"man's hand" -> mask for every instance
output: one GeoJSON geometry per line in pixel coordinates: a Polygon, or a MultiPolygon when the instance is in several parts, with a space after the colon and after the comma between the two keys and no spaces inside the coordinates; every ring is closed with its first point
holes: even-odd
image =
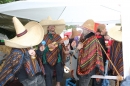
{"type": "Polygon", "coordinates": [[[82,47],[83,49],[83,44],[84,43],[80,42],[77,47],[77,48],[79,51],[82,47]]]}
{"type": "Polygon", "coordinates": [[[69,51],[64,51],[66,52],[64,53],[68,55],[69,53],[69,51]]]}
{"type": "Polygon", "coordinates": [[[48,44],[49,49],[52,50],[53,50],[57,47],[59,46],[54,42],[50,44],[48,44]]]}

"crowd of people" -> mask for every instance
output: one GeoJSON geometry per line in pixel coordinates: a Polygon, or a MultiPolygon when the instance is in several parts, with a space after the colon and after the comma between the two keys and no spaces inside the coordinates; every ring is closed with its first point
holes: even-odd
{"type": "Polygon", "coordinates": [[[16,35],[13,39],[4,40],[5,45],[12,48],[12,49],[9,55],[5,58],[5,62],[2,64],[4,64],[0,72],[0,86],[13,86],[15,85],[11,85],[14,81],[18,80],[20,83],[16,85],[14,86],[60,86],[63,79],[64,71],[66,64],[67,57],[73,58],[73,57],[77,60],[72,60],[73,66],[69,71],[76,74],[76,80],[80,82],[76,85],[79,86],[88,86],[91,80],[92,82],[92,86],[103,86],[102,83],[103,83],[103,79],[91,79],[92,74],[93,75],[104,75],[105,63],[107,60],[112,62],[109,62],[108,73],[108,75],[119,75],[123,76],[123,63],[122,42],[122,33],[121,35],[122,30],[121,26],[116,26],[107,31],[106,28],[105,24],[99,24],[95,31],[95,22],[91,19],[89,19],[82,24],[80,28],[83,30],[77,33],[74,29],[71,36],[67,36],[68,40],[68,41],[63,40],[60,35],[65,28],[65,21],[63,20],[53,20],[49,17],[45,19],[38,23],[39,22],[32,21],[28,22],[24,27],[17,17],[13,17],[13,21],[16,33],[16,35]],[[56,84],[54,85],[53,82],[53,77],[56,77],[56,84]],[[81,34],[80,38],[79,34],[81,34]],[[76,71],[72,72],[72,70],[76,71]],[[114,70],[116,69],[117,71],[114,70]]]}

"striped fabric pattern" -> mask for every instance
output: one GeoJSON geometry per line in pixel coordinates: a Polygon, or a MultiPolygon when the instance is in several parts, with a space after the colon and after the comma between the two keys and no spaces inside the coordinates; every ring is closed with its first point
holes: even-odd
{"type": "Polygon", "coordinates": [[[14,78],[14,74],[19,70],[23,61],[23,54],[20,50],[12,49],[12,53],[6,58],[6,62],[4,63],[6,63],[3,67],[2,71],[0,73],[0,78],[1,76],[0,81],[0,86],[4,86],[6,83],[8,81],[14,78]]]}
{"type": "Polygon", "coordinates": [[[17,71],[19,71],[19,70],[21,66],[22,65],[24,64],[25,65],[25,69],[27,73],[30,77],[35,75],[37,73],[41,72],[41,70],[36,59],[34,60],[31,59],[29,54],[27,52],[25,55],[25,51],[27,51],[27,48],[26,50],[24,49],[20,49],[12,48],[10,55],[6,58],[6,63],[5,61],[6,65],[5,63],[2,70],[0,73],[0,78],[1,76],[0,81],[0,86],[4,86],[8,81],[13,79],[17,71]]]}
{"type": "MultiPolygon", "coordinates": [[[[123,76],[124,75],[123,68],[123,55],[122,46],[122,42],[113,41],[113,42],[110,49],[110,58],[115,66],[119,73],[119,74],[123,76]]],[[[109,64],[109,68],[113,70],[113,75],[117,75],[117,74],[113,68],[111,64],[109,64]]]]}
{"type": "Polygon", "coordinates": [[[86,75],[90,73],[92,71],[97,67],[98,67],[101,73],[102,74],[104,70],[104,68],[102,54],[101,48],[98,42],[97,43],[97,38],[95,36],[91,36],[91,37],[84,41],[83,44],[83,49],[80,50],[78,62],[78,68],[77,73],[80,75],[86,75]]]}
{"type": "MultiPolygon", "coordinates": [[[[58,54],[59,50],[58,47],[56,48],[52,51],[47,52],[46,57],[48,63],[52,66],[54,66],[56,63],[58,58],[58,54]]],[[[58,42],[62,40],[60,36],[60,35],[57,34],[53,35],[53,39],[51,40],[48,35],[47,33],[44,38],[44,40],[45,40],[47,45],[54,42],[58,42]]]]}
{"type": "Polygon", "coordinates": [[[25,52],[24,57],[24,63],[25,69],[29,77],[31,77],[38,73],[42,72],[37,60],[38,59],[31,59],[31,58],[28,52],[25,52]]]}

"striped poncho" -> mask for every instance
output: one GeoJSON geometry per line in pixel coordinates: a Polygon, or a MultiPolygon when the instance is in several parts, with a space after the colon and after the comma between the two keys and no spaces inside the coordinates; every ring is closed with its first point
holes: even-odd
{"type": "MultiPolygon", "coordinates": [[[[53,50],[52,51],[48,50],[43,52],[43,58],[42,58],[44,65],[46,62],[46,61],[52,66],[54,66],[58,60],[58,62],[64,62],[65,58],[65,52],[64,54],[65,48],[64,44],[58,44],[58,47],[57,47],[53,50]]],[[[60,35],[56,34],[52,35],[53,34],[46,34],[44,37],[44,41],[46,41],[46,45],[50,44],[54,42],[55,42],[59,43],[62,39],[61,39],[60,35]]]]}
{"type": "Polygon", "coordinates": [[[98,41],[97,40],[96,36],[94,35],[86,39],[83,43],[83,49],[80,50],[78,60],[78,69],[77,71],[78,75],[89,75],[91,71],[92,71],[98,68],[98,71],[96,71],[101,73],[99,74],[103,74],[104,70],[103,60],[101,48],[98,41]]]}
{"type": "MultiPolygon", "coordinates": [[[[110,49],[110,58],[117,70],[118,70],[119,74],[123,76],[124,75],[123,68],[123,55],[122,46],[122,42],[113,41],[110,49]]],[[[117,74],[111,64],[109,64],[109,69],[113,70],[112,71],[112,75],[117,75],[117,74]]]]}
{"type": "Polygon", "coordinates": [[[28,49],[20,49],[12,48],[10,55],[6,57],[5,63],[1,72],[0,73],[0,86],[4,86],[7,82],[13,80],[15,77],[17,72],[20,71],[21,67],[24,65],[25,70],[28,76],[28,78],[32,77],[36,74],[41,72],[41,69],[36,59],[31,59],[31,58],[27,50],[28,49]]]}

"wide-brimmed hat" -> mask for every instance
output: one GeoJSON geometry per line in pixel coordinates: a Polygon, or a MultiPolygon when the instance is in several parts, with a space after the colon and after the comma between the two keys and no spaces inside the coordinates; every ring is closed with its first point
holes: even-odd
{"type": "Polygon", "coordinates": [[[55,25],[55,30],[56,34],[61,34],[62,32],[65,28],[65,21],[63,19],[59,20],[52,20],[51,17],[46,18],[48,19],[44,19],[40,21],[40,23],[43,27],[44,29],[44,33],[47,34],[47,29],[49,25],[55,25]]]}
{"type": "Polygon", "coordinates": [[[16,17],[13,17],[13,21],[16,32],[16,36],[13,38],[9,40],[3,40],[5,41],[5,45],[10,47],[17,48],[28,48],[39,44],[43,39],[44,35],[44,31],[42,26],[37,22],[31,21],[24,26],[22,24],[16,17]]]}
{"type": "Polygon", "coordinates": [[[81,34],[81,30],[72,29],[72,33],[71,38],[73,38],[77,36],[80,36],[81,34]]]}
{"type": "Polygon", "coordinates": [[[89,30],[95,32],[94,30],[95,24],[95,22],[91,19],[87,19],[89,20],[85,21],[81,27],[84,28],[88,29],[89,30]]]}
{"type": "Polygon", "coordinates": [[[108,30],[108,35],[113,39],[117,41],[122,42],[122,27],[120,26],[116,26],[112,27],[112,28],[108,30]]]}

